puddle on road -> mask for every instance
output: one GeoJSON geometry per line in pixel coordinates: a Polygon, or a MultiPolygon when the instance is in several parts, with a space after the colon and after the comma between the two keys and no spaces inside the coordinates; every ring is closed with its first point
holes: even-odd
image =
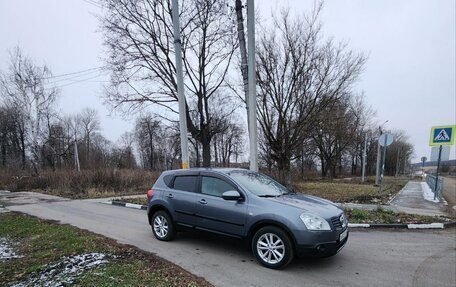
{"type": "Polygon", "coordinates": [[[108,258],[114,258],[114,256],[101,253],[87,253],[68,257],[64,257],[56,263],[49,264],[40,269],[40,271],[33,273],[25,280],[20,282],[15,283],[9,287],[41,286],[66,286],[75,283],[77,276],[78,276],[87,271],[108,262],[108,258]]]}

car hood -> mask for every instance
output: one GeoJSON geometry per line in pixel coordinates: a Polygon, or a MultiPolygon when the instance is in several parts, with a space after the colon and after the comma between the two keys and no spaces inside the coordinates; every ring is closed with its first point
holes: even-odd
{"type": "Polygon", "coordinates": [[[295,207],[302,210],[303,212],[307,212],[315,214],[323,217],[329,219],[342,213],[341,209],[331,201],[321,198],[313,196],[300,194],[288,194],[277,197],[267,198],[269,200],[277,203],[295,207]]]}

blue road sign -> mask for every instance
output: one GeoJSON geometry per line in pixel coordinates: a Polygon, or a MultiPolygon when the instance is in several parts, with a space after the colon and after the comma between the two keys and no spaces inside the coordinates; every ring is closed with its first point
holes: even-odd
{"type": "Polygon", "coordinates": [[[452,145],[454,142],[455,132],[455,126],[442,126],[440,127],[433,127],[431,130],[430,146],[448,145],[452,145]]]}

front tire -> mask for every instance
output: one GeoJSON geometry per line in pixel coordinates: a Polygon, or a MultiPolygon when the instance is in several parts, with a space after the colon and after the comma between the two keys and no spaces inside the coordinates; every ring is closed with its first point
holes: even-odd
{"type": "Polygon", "coordinates": [[[151,225],[154,236],[159,240],[164,241],[171,241],[175,236],[176,232],[174,224],[168,213],[162,210],[155,212],[152,218],[152,225],[151,225]]]}
{"type": "Polygon", "coordinates": [[[267,226],[258,230],[253,237],[252,242],[252,250],[255,257],[259,263],[266,267],[274,269],[281,269],[288,265],[294,259],[294,251],[292,243],[289,236],[280,228],[273,226],[267,226]]]}

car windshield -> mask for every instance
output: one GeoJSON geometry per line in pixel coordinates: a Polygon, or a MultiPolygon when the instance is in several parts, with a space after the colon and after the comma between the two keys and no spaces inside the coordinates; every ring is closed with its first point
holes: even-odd
{"type": "Polygon", "coordinates": [[[268,176],[259,173],[249,172],[233,172],[229,174],[233,179],[243,186],[248,190],[258,196],[263,197],[274,197],[289,193],[288,189],[268,176]]]}

